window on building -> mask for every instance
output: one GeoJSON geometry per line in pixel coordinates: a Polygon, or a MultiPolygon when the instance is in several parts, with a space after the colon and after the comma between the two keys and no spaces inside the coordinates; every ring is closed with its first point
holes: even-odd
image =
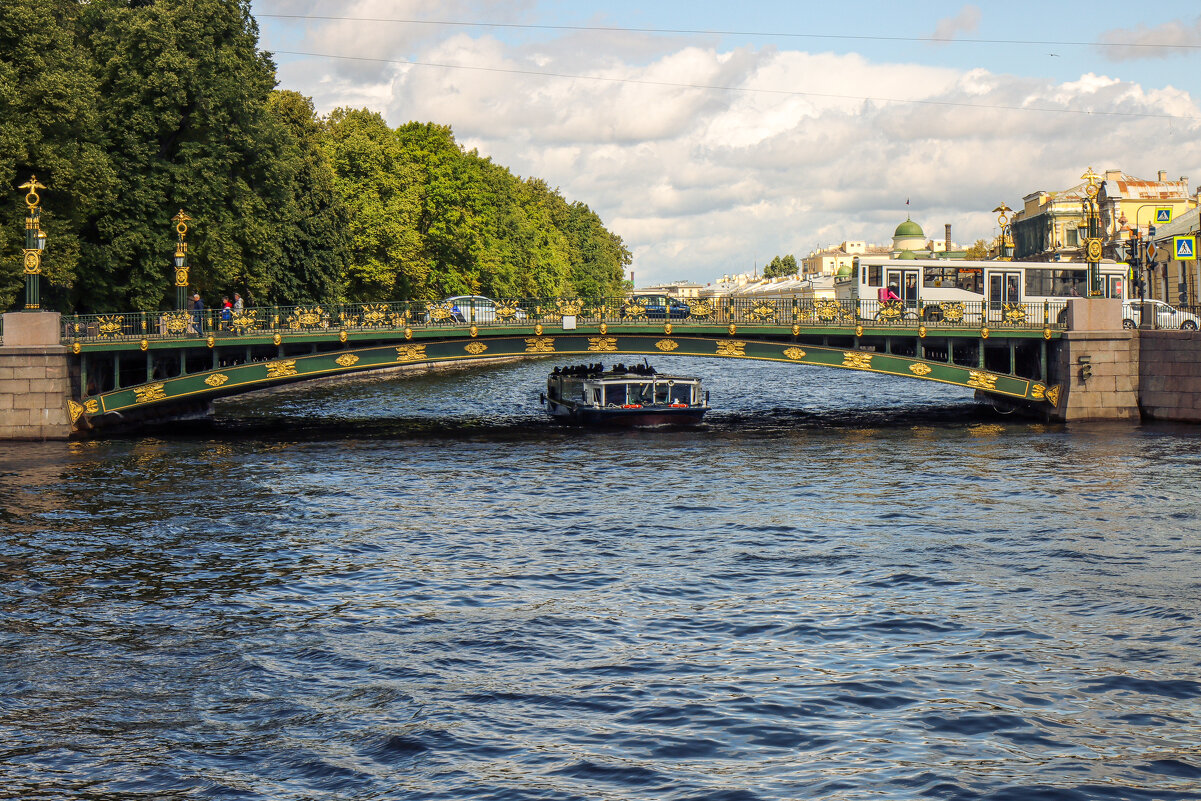
{"type": "Polygon", "coordinates": [[[1064,245],[1067,247],[1077,247],[1079,244],[1079,230],[1074,224],[1070,224],[1065,227],[1064,245]]]}

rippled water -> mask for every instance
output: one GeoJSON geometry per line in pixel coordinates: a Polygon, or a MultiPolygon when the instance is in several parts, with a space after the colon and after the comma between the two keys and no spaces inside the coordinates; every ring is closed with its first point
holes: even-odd
{"type": "Polygon", "coordinates": [[[1040,425],[999,416],[955,388],[843,371],[665,358],[657,366],[705,375],[716,411],[702,431],[598,432],[553,427],[542,418],[536,395],[551,361],[289,391],[223,406],[216,427],[137,439],[0,446],[0,798],[471,799],[1172,799],[1201,797],[1201,559],[1198,555],[1199,428],[1040,425]]]}

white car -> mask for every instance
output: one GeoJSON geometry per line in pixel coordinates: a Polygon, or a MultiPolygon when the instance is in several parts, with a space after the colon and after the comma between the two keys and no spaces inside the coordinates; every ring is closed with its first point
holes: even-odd
{"type": "MultiPolygon", "coordinates": [[[[445,299],[442,303],[450,305],[451,315],[451,321],[463,323],[470,322],[485,324],[497,322],[497,303],[492,299],[482,296],[453,296],[445,299]]],[[[526,320],[526,313],[520,309],[515,309],[514,320],[526,320]]],[[[429,322],[430,315],[427,313],[425,321],[429,322]]]]}
{"type": "Polygon", "coordinates": [[[1148,299],[1144,301],[1130,300],[1123,303],[1123,327],[1129,329],[1138,328],[1141,322],[1141,307],[1144,302],[1148,311],[1152,316],[1152,324],[1154,328],[1169,329],[1198,330],[1201,320],[1191,313],[1179,310],[1159,300],[1148,299]]]}

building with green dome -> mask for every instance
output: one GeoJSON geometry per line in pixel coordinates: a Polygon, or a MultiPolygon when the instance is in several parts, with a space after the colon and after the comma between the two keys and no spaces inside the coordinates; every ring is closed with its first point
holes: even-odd
{"type": "Polygon", "coordinates": [[[950,240],[950,225],[946,226],[946,235],[943,241],[935,241],[927,238],[922,228],[918,223],[908,218],[899,224],[894,231],[890,253],[890,258],[908,260],[951,259],[964,259],[966,255],[965,251],[957,248],[950,240]]]}

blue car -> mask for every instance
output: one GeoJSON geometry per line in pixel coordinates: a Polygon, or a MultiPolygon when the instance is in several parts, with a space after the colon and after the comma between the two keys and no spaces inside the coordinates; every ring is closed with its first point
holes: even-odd
{"type": "Polygon", "coordinates": [[[623,316],[642,316],[637,313],[637,307],[640,306],[645,309],[645,316],[649,319],[681,319],[688,318],[691,314],[690,308],[687,303],[679,299],[662,296],[639,296],[630,300],[623,307],[622,312],[623,316]]]}

